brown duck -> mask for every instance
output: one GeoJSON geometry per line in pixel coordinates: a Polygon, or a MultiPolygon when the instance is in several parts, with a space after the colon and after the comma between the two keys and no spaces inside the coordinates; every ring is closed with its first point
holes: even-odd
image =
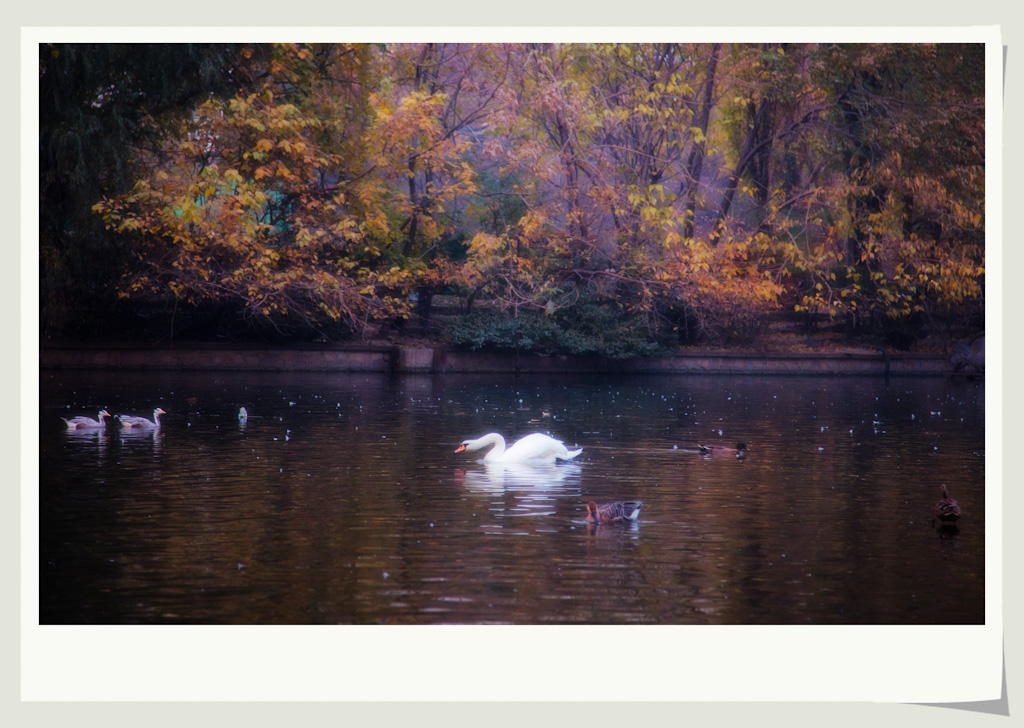
{"type": "Polygon", "coordinates": [[[587,522],[607,523],[631,520],[637,520],[642,506],[642,502],[615,502],[599,505],[593,501],[587,503],[587,522]]]}
{"type": "Polygon", "coordinates": [[[739,442],[736,447],[732,447],[721,445],[708,445],[698,444],[698,447],[702,454],[707,456],[730,457],[740,457],[746,454],[747,446],[745,443],[739,442]]]}
{"type": "Polygon", "coordinates": [[[934,511],[935,517],[941,522],[947,524],[953,524],[959,519],[961,512],[957,500],[949,497],[947,491],[946,484],[941,484],[941,499],[935,504],[934,511]]]}

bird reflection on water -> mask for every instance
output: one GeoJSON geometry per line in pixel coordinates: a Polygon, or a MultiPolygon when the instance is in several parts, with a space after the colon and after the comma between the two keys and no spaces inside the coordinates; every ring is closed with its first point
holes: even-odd
{"type": "Polygon", "coordinates": [[[506,515],[537,515],[554,513],[554,499],[568,497],[579,498],[582,467],[578,464],[564,464],[530,465],[514,463],[481,463],[477,468],[455,471],[456,482],[472,495],[493,498],[504,498],[510,495],[513,499],[506,515]]]}
{"type": "Polygon", "coordinates": [[[582,469],[579,464],[550,465],[530,465],[514,463],[482,463],[478,468],[457,471],[457,478],[467,489],[484,493],[500,492],[508,489],[555,490],[563,488],[574,483],[578,486],[582,469]]]}
{"type": "Polygon", "coordinates": [[[369,623],[822,624],[985,623],[984,388],[919,378],[888,386],[873,380],[717,378],[544,379],[265,375],[211,380],[208,374],[59,374],[42,387],[40,418],[40,621],[46,623],[369,623]],[[542,406],[558,413],[556,434],[584,452],[574,461],[541,466],[476,462],[484,455],[451,452],[469,432],[530,432],[542,406]],[[58,415],[108,402],[124,406],[130,390],[132,401],[162,402],[174,416],[158,432],[122,432],[113,421],[106,433],[66,434],[58,415]],[[644,501],[640,520],[596,526],[585,522],[588,502],[644,501]],[[963,507],[958,530],[928,527],[942,480],[963,507]],[[754,444],[748,458],[704,458],[690,443],[754,444]],[[243,402],[248,410],[247,428],[236,417],[243,402]]]}

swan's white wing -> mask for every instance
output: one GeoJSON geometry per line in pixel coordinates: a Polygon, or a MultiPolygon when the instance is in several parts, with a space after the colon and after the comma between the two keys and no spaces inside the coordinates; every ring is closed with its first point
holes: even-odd
{"type": "Polygon", "coordinates": [[[522,438],[509,448],[500,459],[505,462],[528,462],[533,461],[552,462],[556,459],[570,459],[578,455],[581,450],[570,453],[562,442],[542,433],[533,433],[522,438]]]}

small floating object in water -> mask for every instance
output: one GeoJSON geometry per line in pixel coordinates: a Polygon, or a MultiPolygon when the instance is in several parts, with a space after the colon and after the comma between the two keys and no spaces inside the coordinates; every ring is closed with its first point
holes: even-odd
{"type": "Polygon", "coordinates": [[[698,444],[697,446],[703,455],[711,457],[743,457],[747,450],[747,445],[740,441],[735,448],[722,445],[706,445],[698,444]]]}
{"type": "Polygon", "coordinates": [[[248,415],[247,409],[243,406],[244,407],[240,407],[238,414],[238,420],[240,423],[244,423],[247,421],[248,415]]]}
{"type": "Polygon", "coordinates": [[[613,502],[602,505],[598,505],[594,500],[587,503],[587,522],[605,523],[618,522],[630,520],[634,521],[638,519],[643,504],[639,501],[633,502],[613,502]]]}
{"type": "Polygon", "coordinates": [[[957,500],[949,497],[946,485],[940,485],[941,499],[935,504],[934,511],[936,517],[941,523],[948,524],[955,524],[961,515],[961,511],[959,506],[957,500]]]}

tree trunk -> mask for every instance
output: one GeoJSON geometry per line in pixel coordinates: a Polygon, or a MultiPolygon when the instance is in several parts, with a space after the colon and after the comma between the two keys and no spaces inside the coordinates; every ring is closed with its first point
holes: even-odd
{"type": "Polygon", "coordinates": [[[737,165],[729,179],[710,238],[713,247],[717,245],[724,230],[725,220],[729,213],[739,180],[754,154],[767,144],[771,137],[770,133],[765,139],[761,139],[763,132],[762,126],[770,111],[771,103],[768,98],[763,97],[756,111],[752,113],[752,122],[737,165]]]}
{"type": "MultiPolygon", "coordinates": [[[[408,256],[412,254],[415,249],[418,231],[418,225],[420,217],[423,212],[423,205],[417,190],[417,157],[414,153],[409,159],[408,164],[409,174],[408,193],[410,208],[410,214],[407,237],[403,247],[403,255],[408,256]]],[[[436,73],[436,69],[432,70],[428,67],[431,60],[431,55],[435,44],[427,43],[424,48],[419,60],[416,64],[414,81],[413,85],[414,91],[419,91],[425,82],[430,78],[432,73],[436,73]]]]}
{"type": "MultiPolygon", "coordinates": [[[[687,164],[687,176],[689,180],[683,238],[693,238],[694,223],[699,185],[705,153],[706,140],[702,139],[693,146],[687,164]]],[[[716,42],[712,48],[704,89],[704,93],[698,125],[703,138],[707,132],[713,96],[713,87],[721,44],[716,42]]]]}

